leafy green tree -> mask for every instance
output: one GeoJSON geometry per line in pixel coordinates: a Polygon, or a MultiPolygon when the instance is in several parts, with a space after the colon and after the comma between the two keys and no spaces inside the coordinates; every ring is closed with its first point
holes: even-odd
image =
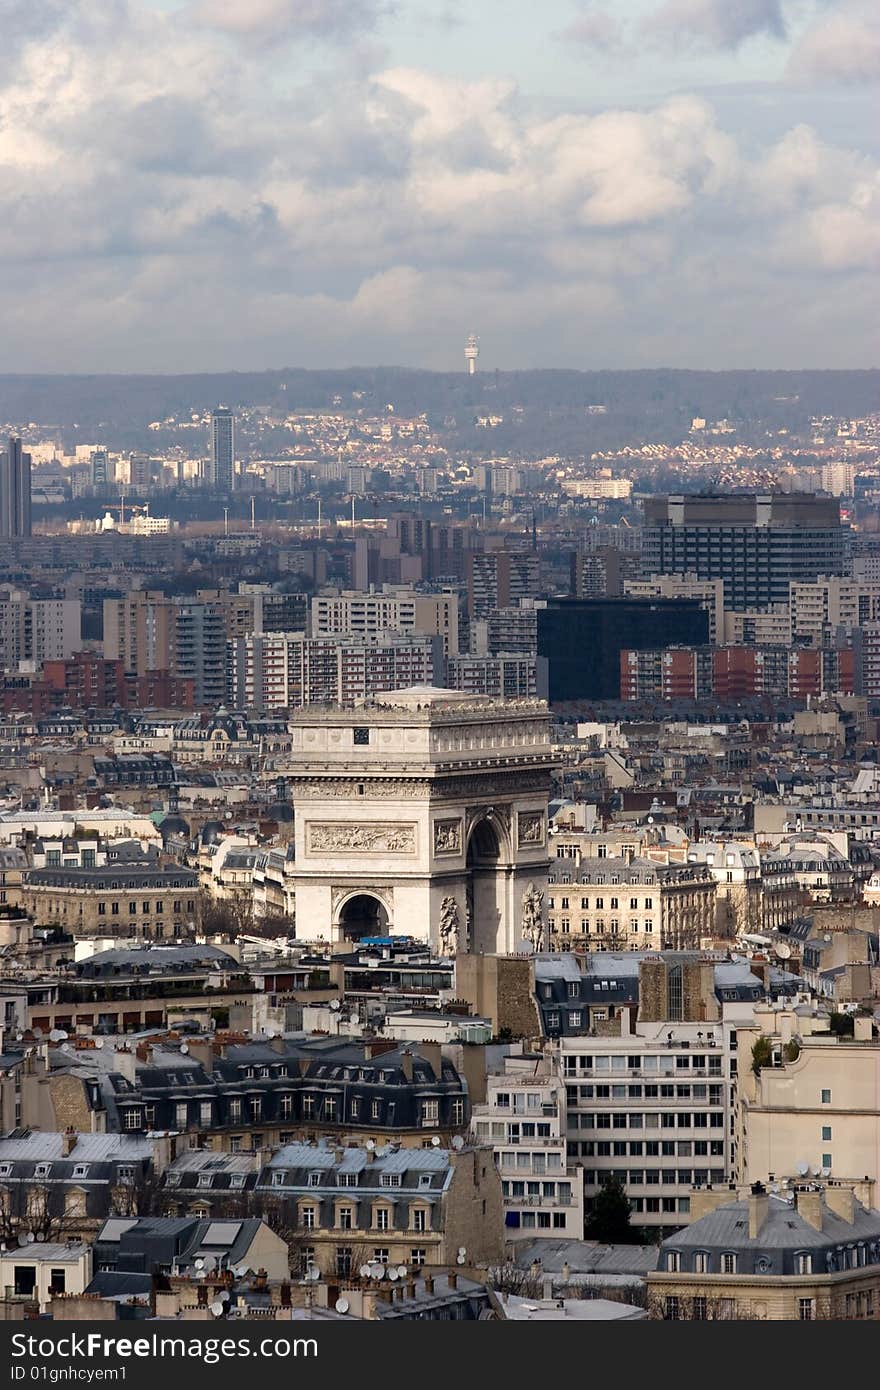
{"type": "Polygon", "coordinates": [[[622,1183],[618,1178],[612,1177],[602,1187],[594,1199],[592,1209],[586,1218],[585,1227],[586,1238],[609,1244],[623,1244],[638,1243],[638,1236],[631,1226],[632,1207],[622,1183]]]}

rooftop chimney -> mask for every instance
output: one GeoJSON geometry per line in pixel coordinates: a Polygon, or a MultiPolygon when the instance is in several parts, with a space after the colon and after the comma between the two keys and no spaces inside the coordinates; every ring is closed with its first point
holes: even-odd
{"type": "Polygon", "coordinates": [[[749,1221],[749,1240],[757,1240],[769,1211],[769,1198],[766,1190],[761,1182],[756,1182],[752,1186],[750,1195],[748,1199],[749,1221]]]}
{"type": "Polygon", "coordinates": [[[78,1135],[76,1130],[72,1126],[68,1126],[63,1133],[62,1138],[62,1157],[68,1157],[76,1146],[78,1139],[78,1135]]]}
{"type": "Polygon", "coordinates": [[[409,1048],[402,1050],[401,1057],[401,1068],[407,1081],[412,1081],[414,1077],[413,1054],[409,1048]]]}
{"type": "Polygon", "coordinates": [[[819,1191],[807,1190],[797,1190],[796,1195],[796,1207],[799,1216],[814,1229],[820,1232],[822,1231],[822,1196],[819,1191]]]}
{"type": "Polygon", "coordinates": [[[834,1187],[828,1186],[825,1191],[825,1198],[827,1207],[840,1218],[850,1224],[854,1223],[856,1215],[856,1202],[854,1192],[848,1187],[834,1187]]]}

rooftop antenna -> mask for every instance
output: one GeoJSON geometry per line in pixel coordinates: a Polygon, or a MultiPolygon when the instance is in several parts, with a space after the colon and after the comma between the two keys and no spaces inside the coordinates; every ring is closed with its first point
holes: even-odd
{"type": "Polygon", "coordinates": [[[468,336],[464,350],[465,356],[467,373],[470,377],[476,374],[477,361],[479,354],[479,341],[477,336],[473,333],[468,336]]]}
{"type": "Polygon", "coordinates": [[[251,509],[251,530],[254,531],[255,529],[255,498],[252,494],[250,503],[251,509]]]}
{"type": "Polygon", "coordinates": [[[355,494],[356,493],[352,492],[351,497],[351,521],[352,533],[355,526],[355,494]]]}
{"type": "Polygon", "coordinates": [[[320,539],[322,530],[322,500],[319,495],[317,503],[317,525],[318,539],[320,539]]]}
{"type": "Polygon", "coordinates": [[[229,533],[228,528],[228,507],[224,507],[224,536],[227,537],[229,533]]]}

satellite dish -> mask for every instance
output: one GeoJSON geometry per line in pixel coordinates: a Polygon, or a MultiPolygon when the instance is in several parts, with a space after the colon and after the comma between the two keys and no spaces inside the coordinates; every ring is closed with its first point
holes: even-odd
{"type": "Polygon", "coordinates": [[[823,1179],[827,1179],[831,1173],[831,1168],[827,1166],[821,1168],[820,1175],[823,1179]]]}
{"type": "Polygon", "coordinates": [[[374,1151],[376,1148],[376,1144],[374,1140],[370,1139],[366,1141],[365,1146],[366,1150],[370,1152],[374,1151]]]}
{"type": "Polygon", "coordinates": [[[32,1230],[27,1232],[26,1240],[28,1244],[35,1243],[36,1239],[36,1235],[32,1230]]]}
{"type": "Polygon", "coordinates": [[[799,1176],[805,1177],[809,1172],[809,1164],[803,1161],[799,1161],[796,1165],[796,1170],[799,1176]]]}
{"type": "Polygon", "coordinates": [[[396,1267],[389,1267],[387,1270],[387,1278],[393,1282],[397,1281],[399,1278],[398,1272],[396,1267]]]}
{"type": "Polygon", "coordinates": [[[180,1048],[181,1054],[185,1055],[189,1053],[189,1048],[187,1043],[183,1043],[180,1048]]]}
{"type": "Polygon", "coordinates": [[[432,1147],[439,1147],[441,1142],[439,1136],[434,1135],[431,1140],[432,1147]]]}
{"type": "Polygon", "coordinates": [[[340,1009],[341,1005],[339,999],[335,999],[331,1001],[329,1006],[331,1010],[336,1011],[340,1009]]]}
{"type": "Polygon", "coordinates": [[[68,1035],[66,1034],[56,1028],[52,1028],[49,1033],[49,1039],[53,1042],[58,1042],[68,1035]]]}
{"type": "Polygon", "coordinates": [[[205,1260],[201,1257],[195,1258],[194,1265],[195,1269],[200,1270],[205,1267],[205,1260]]]}
{"type": "Polygon", "coordinates": [[[95,1038],[95,1047],[99,1050],[103,1049],[104,1044],[102,1038],[95,1038]]]}
{"type": "Polygon", "coordinates": [[[369,1273],[371,1278],[375,1280],[380,1280],[384,1277],[385,1271],[385,1267],[380,1264],[371,1266],[369,1273]]]}
{"type": "Polygon", "coordinates": [[[465,1264],[466,1260],[466,1256],[460,1253],[456,1258],[456,1263],[460,1266],[465,1264]]]}
{"type": "Polygon", "coordinates": [[[465,1141],[461,1136],[457,1135],[452,1140],[452,1146],[455,1151],[461,1151],[464,1147],[465,1141]]]}
{"type": "Polygon", "coordinates": [[[408,1270],[405,1265],[401,1265],[397,1267],[397,1273],[398,1277],[402,1279],[406,1277],[408,1270]]]}
{"type": "Polygon", "coordinates": [[[467,1248],[463,1246],[458,1248],[457,1252],[458,1256],[465,1256],[467,1253],[467,1248]]]}
{"type": "Polygon", "coordinates": [[[210,1256],[205,1257],[203,1264],[206,1271],[212,1271],[216,1268],[217,1262],[216,1257],[208,1255],[210,1256]]]}
{"type": "Polygon", "coordinates": [[[786,942],[780,942],[775,949],[777,957],[781,959],[788,959],[791,957],[792,951],[790,944],[786,942]]]}
{"type": "Polygon", "coordinates": [[[321,1276],[319,1267],[314,1266],[310,1266],[305,1277],[310,1282],[317,1282],[321,1276]]]}
{"type": "Polygon", "coordinates": [[[218,1300],[222,1303],[226,1303],[230,1301],[229,1291],[225,1290],[218,1294],[218,1300]]]}
{"type": "Polygon", "coordinates": [[[348,1299],[343,1297],[338,1299],[335,1305],[335,1311],[343,1315],[348,1313],[350,1305],[348,1299]]]}
{"type": "Polygon", "coordinates": [[[370,1267],[367,1263],[359,1267],[359,1273],[360,1277],[365,1279],[370,1277],[370,1267]]]}
{"type": "Polygon", "coordinates": [[[225,1310],[224,1303],[218,1300],[210,1304],[210,1311],[214,1317],[218,1317],[222,1316],[225,1310]]]}
{"type": "Polygon", "coordinates": [[[25,1246],[28,1242],[27,1235],[21,1231],[17,1238],[17,1242],[19,1246],[25,1246]]]}

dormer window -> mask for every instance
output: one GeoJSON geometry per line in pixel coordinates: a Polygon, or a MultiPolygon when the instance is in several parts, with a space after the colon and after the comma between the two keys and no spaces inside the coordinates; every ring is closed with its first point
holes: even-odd
{"type": "Polygon", "coordinates": [[[51,1164],[47,1163],[39,1163],[35,1165],[34,1173],[34,1177],[38,1179],[48,1177],[51,1170],[51,1164]]]}
{"type": "Polygon", "coordinates": [[[318,1187],[322,1185],[324,1179],[324,1175],[322,1171],[311,1171],[308,1176],[308,1187],[318,1187]]]}
{"type": "Polygon", "coordinates": [[[74,1165],[73,1174],[73,1179],[83,1179],[88,1176],[89,1168],[89,1164],[78,1163],[74,1165]]]}

